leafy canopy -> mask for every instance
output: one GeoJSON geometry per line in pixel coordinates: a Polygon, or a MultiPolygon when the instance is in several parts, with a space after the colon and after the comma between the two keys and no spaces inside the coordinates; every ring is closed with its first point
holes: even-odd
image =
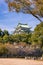
{"type": "Polygon", "coordinates": [[[43,22],[41,23],[40,24],[35,27],[37,28],[35,28],[31,38],[32,42],[33,44],[33,41],[35,45],[40,45],[40,47],[43,47],[43,22]]]}
{"type": "Polygon", "coordinates": [[[33,15],[35,17],[41,22],[43,21],[38,17],[40,16],[43,17],[43,0],[4,0],[8,3],[9,11],[13,11],[20,12],[20,11],[24,13],[29,13],[33,15]],[[38,14],[39,16],[37,16],[38,14]]]}

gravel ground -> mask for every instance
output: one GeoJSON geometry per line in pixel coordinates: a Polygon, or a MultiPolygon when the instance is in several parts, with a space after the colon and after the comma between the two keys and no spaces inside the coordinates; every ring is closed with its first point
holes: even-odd
{"type": "Polygon", "coordinates": [[[43,61],[30,60],[24,59],[12,58],[13,59],[9,58],[8,59],[6,58],[0,58],[0,65],[43,65],[43,61]]]}

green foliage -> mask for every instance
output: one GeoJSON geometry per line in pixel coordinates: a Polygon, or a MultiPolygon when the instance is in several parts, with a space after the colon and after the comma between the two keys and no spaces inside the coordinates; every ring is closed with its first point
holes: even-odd
{"type": "Polygon", "coordinates": [[[31,38],[32,42],[34,42],[34,44],[40,45],[41,48],[43,45],[43,22],[41,23],[40,24],[35,27],[37,28],[35,28],[31,38]]]}
{"type": "Polygon", "coordinates": [[[6,30],[3,31],[3,37],[5,35],[9,35],[9,32],[6,30]]]}
{"type": "Polygon", "coordinates": [[[21,38],[19,34],[15,34],[17,35],[14,35],[14,40],[15,42],[19,42],[21,38]]]}
{"type": "Polygon", "coordinates": [[[30,42],[31,34],[32,33],[26,33],[22,34],[18,34],[14,35],[14,41],[17,42],[24,42],[29,43],[30,42]]]}
{"type": "Polygon", "coordinates": [[[3,37],[3,42],[6,43],[9,41],[9,36],[5,34],[3,37]]]}
{"type": "Polygon", "coordinates": [[[4,38],[0,37],[0,43],[3,43],[3,39],[4,38]]]}
{"type": "Polygon", "coordinates": [[[11,36],[7,30],[2,31],[0,28],[0,43],[6,43],[10,42],[8,43],[19,42],[23,42],[30,43],[31,33],[30,32],[28,33],[18,34],[14,35],[12,34],[11,36]]]}
{"type": "Polygon", "coordinates": [[[41,57],[42,56],[43,48],[43,23],[40,23],[40,24],[35,27],[37,28],[35,28],[33,33],[29,32],[29,33],[15,34],[17,35],[13,34],[11,34],[11,35],[7,33],[9,32],[5,32],[1,31],[4,33],[3,37],[1,33],[0,40],[0,57],[23,57],[28,56],[32,57],[30,56],[34,57],[32,56],[37,57],[41,57]],[[12,44],[14,43],[17,45],[12,44]],[[31,46],[34,45],[34,47],[31,46]],[[4,42],[5,44],[3,44],[4,42]],[[37,45],[37,49],[36,47],[37,45]],[[19,42],[20,43],[18,43],[18,42],[19,42]],[[8,44],[6,44],[6,43],[7,43],[8,44]],[[32,44],[31,45],[31,43],[32,43],[32,44]],[[29,46],[29,44],[30,44],[30,45],[29,46]],[[38,47],[39,46],[41,47],[38,47]],[[25,50],[25,51],[24,52],[24,50],[25,50]],[[17,42],[17,43],[16,43],[16,42],[17,42]]]}
{"type": "Polygon", "coordinates": [[[9,32],[6,30],[2,31],[0,28],[0,43],[4,43],[8,42],[9,38],[9,32]]]}
{"type": "Polygon", "coordinates": [[[15,40],[14,41],[14,36],[13,35],[9,35],[9,42],[13,44],[13,43],[15,40]]]}

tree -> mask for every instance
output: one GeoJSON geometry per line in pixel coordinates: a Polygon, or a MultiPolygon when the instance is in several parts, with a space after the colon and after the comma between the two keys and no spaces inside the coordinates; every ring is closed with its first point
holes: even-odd
{"type": "Polygon", "coordinates": [[[12,43],[14,42],[14,36],[13,35],[9,35],[9,42],[12,43]]]}
{"type": "Polygon", "coordinates": [[[14,1],[10,0],[4,0],[8,3],[9,11],[14,11],[15,9],[17,13],[18,12],[22,11],[24,13],[28,13],[29,15],[29,13],[33,15],[35,17],[41,22],[42,22],[42,21],[39,16],[40,14],[43,18],[43,0],[30,0],[32,1],[28,0],[12,0],[14,1]],[[33,5],[35,7],[30,7],[33,5]],[[37,17],[37,15],[38,15],[38,16],[37,17]]]}
{"type": "Polygon", "coordinates": [[[34,30],[34,31],[31,38],[33,43],[36,45],[40,45],[40,47],[43,47],[43,22],[39,24],[38,24],[34,30]]]}
{"type": "Polygon", "coordinates": [[[3,32],[0,28],[0,36],[2,37],[3,36],[3,32]]]}
{"type": "Polygon", "coordinates": [[[20,34],[20,36],[21,42],[30,43],[31,33],[32,32],[28,33],[20,34]]]}
{"type": "Polygon", "coordinates": [[[36,4],[38,14],[43,17],[43,0],[33,0],[36,4]]]}
{"type": "Polygon", "coordinates": [[[0,38],[0,43],[4,42],[3,41],[3,38],[1,36],[0,38]]]}
{"type": "Polygon", "coordinates": [[[5,35],[9,35],[9,32],[6,30],[3,31],[3,37],[5,35]]]}
{"type": "Polygon", "coordinates": [[[14,42],[24,42],[30,44],[31,33],[20,33],[22,34],[18,34],[14,35],[13,40],[14,38],[14,42]]]}
{"type": "Polygon", "coordinates": [[[6,30],[2,31],[0,28],[0,43],[7,42],[9,38],[9,32],[6,30]]]}
{"type": "Polygon", "coordinates": [[[3,42],[5,43],[9,42],[9,36],[8,35],[4,35],[3,38],[3,42]]]}
{"type": "Polygon", "coordinates": [[[21,41],[21,36],[19,34],[15,34],[17,35],[14,35],[14,41],[18,43],[19,42],[21,41]]]}

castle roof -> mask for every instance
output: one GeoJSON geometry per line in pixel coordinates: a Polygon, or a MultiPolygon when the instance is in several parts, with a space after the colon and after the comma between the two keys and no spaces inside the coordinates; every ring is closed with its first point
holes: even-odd
{"type": "Polygon", "coordinates": [[[19,23],[17,26],[19,27],[30,28],[28,25],[29,24],[23,24],[19,23]]]}

